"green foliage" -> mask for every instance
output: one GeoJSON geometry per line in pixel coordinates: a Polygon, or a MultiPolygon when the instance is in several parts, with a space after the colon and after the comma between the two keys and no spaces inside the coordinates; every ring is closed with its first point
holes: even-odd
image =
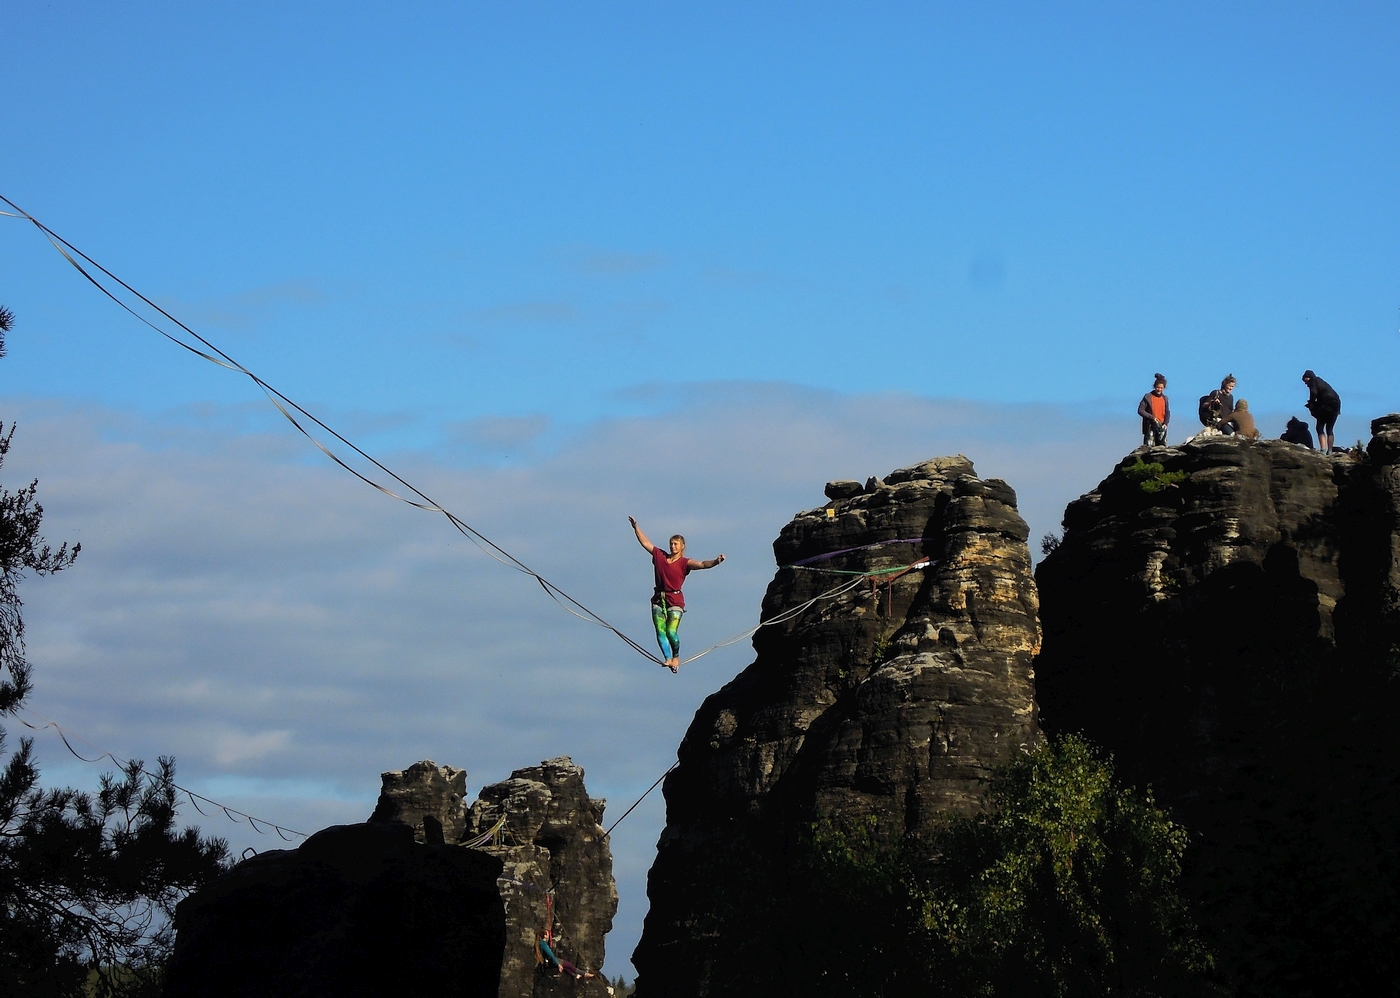
{"type": "Polygon", "coordinates": [[[1158,462],[1144,462],[1139,454],[1132,464],[1123,466],[1120,470],[1128,480],[1135,483],[1144,493],[1156,493],[1166,488],[1175,486],[1189,477],[1188,473],[1184,471],[1166,472],[1163,465],[1158,462]]]}
{"type": "Polygon", "coordinates": [[[932,842],[890,841],[871,820],[844,826],[820,823],[779,859],[762,865],[750,859],[725,877],[733,886],[716,932],[716,957],[710,978],[712,993],[764,992],[822,995],[941,996],[1152,996],[1214,993],[1207,980],[1212,964],[1176,888],[1187,834],[1154,805],[1151,796],[1123,789],[1086,743],[1073,738],[1040,748],[997,771],[991,782],[987,810],[974,818],[950,818],[932,842]]]}
{"type": "MultiPolygon", "coordinates": [[[[170,926],[174,905],[189,892],[212,881],[228,857],[223,840],[202,838],[196,828],[176,828],[175,761],[163,757],[155,774],[133,761],[119,777],[103,775],[96,796],[70,789],[42,790],[30,739],[23,739],[0,768],[0,994],[70,998],[159,995],[161,970],[173,942],[170,926]]],[[[35,501],[36,482],[14,492],[0,488],[0,717],[18,712],[30,688],[30,668],[24,656],[24,629],[17,587],[26,569],[44,575],[70,566],[79,547],[51,549],[39,534],[43,510],[35,501]]],[[[0,464],[14,435],[0,430],[0,464]]],[[[0,727],[0,758],[5,750],[6,732],[0,727]]]]}
{"type": "Polygon", "coordinates": [[[1047,745],[995,774],[986,811],[977,817],[953,819],[937,839],[944,860],[924,910],[926,925],[972,973],[973,993],[1005,995],[1033,983],[1035,993],[1054,996],[1179,994],[1212,969],[1212,960],[1197,937],[1187,907],[1176,891],[1188,835],[1155,806],[1150,793],[1134,793],[1116,786],[1110,765],[1097,757],[1086,742],[1070,737],[1054,746],[1047,745]]]}

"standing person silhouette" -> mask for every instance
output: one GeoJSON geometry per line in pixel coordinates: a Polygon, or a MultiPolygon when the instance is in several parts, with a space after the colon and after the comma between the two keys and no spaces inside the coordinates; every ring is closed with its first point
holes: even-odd
{"type": "Polygon", "coordinates": [[[1152,391],[1143,396],[1137,410],[1138,415],[1142,417],[1143,446],[1166,446],[1170,416],[1170,407],[1165,391],[1167,380],[1161,373],[1155,373],[1152,391]]]}
{"type": "Polygon", "coordinates": [[[1334,424],[1340,413],[1341,401],[1337,392],[1326,382],[1309,369],[1304,372],[1302,379],[1309,389],[1309,399],[1305,404],[1315,419],[1318,441],[1318,449],[1324,454],[1331,454],[1335,443],[1334,424]]]}
{"type": "Polygon", "coordinates": [[[689,560],[685,555],[685,538],[681,535],[673,535],[669,540],[669,554],[651,542],[640,528],[636,519],[629,516],[629,521],[641,546],[652,556],[655,575],[655,588],[651,603],[653,620],[661,653],[665,660],[663,664],[674,673],[678,672],[680,664],[678,629],[685,607],[684,597],[681,591],[684,580],[690,571],[714,568],[726,559],[724,553],[708,561],[689,560]]]}

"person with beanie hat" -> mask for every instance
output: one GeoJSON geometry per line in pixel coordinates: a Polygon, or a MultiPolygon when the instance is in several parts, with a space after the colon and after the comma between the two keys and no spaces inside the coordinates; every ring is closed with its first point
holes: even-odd
{"type": "Polygon", "coordinates": [[[1258,439],[1260,435],[1252,415],[1248,410],[1247,400],[1241,399],[1235,404],[1234,408],[1225,418],[1218,428],[1225,432],[1228,426],[1233,433],[1250,440],[1258,439]]]}
{"type": "Polygon", "coordinates": [[[1309,397],[1306,406],[1312,414],[1316,422],[1318,449],[1325,454],[1331,454],[1335,442],[1334,423],[1340,414],[1341,404],[1339,394],[1326,382],[1309,369],[1302,376],[1302,380],[1309,388],[1309,397]]]}

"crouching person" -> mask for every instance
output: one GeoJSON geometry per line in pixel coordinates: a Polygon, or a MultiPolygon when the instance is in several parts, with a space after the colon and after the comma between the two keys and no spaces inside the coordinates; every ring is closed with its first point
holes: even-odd
{"type": "Polygon", "coordinates": [[[1220,427],[1223,432],[1228,425],[1231,431],[1247,439],[1255,440],[1260,437],[1255,421],[1248,409],[1248,402],[1242,399],[1236,403],[1233,411],[1224,418],[1220,427]]]}

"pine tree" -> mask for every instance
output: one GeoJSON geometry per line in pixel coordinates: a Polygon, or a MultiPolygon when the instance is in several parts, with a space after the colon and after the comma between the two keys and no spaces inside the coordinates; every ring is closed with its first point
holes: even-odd
{"type": "MultiPolygon", "coordinates": [[[[178,828],[174,760],[162,757],[154,773],[135,760],[118,775],[103,775],[96,795],[69,789],[41,789],[30,737],[21,739],[17,749],[5,757],[7,733],[0,727],[0,918],[0,993],[31,996],[158,995],[160,972],[173,941],[171,922],[174,905],[186,894],[212,881],[227,863],[228,847],[222,840],[202,837],[197,828],[178,828]]],[[[0,486],[0,718],[19,712],[31,687],[31,668],[25,657],[22,605],[16,590],[26,571],[45,576],[72,566],[81,546],[51,548],[39,533],[43,513],[35,481],[13,492],[0,486]]],[[[15,428],[0,425],[0,467],[10,448],[15,428]]],[[[14,316],[0,307],[0,357],[14,316]]]]}

